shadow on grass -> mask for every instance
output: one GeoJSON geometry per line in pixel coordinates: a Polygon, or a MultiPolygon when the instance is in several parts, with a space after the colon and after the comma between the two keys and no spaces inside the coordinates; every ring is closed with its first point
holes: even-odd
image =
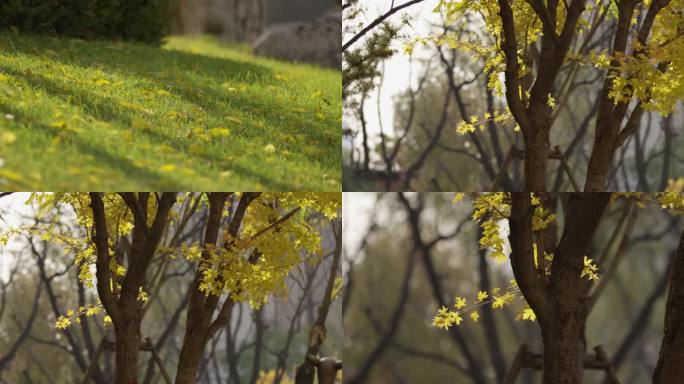
{"type": "MultiPolygon", "coordinates": [[[[142,45],[105,42],[86,42],[75,40],[30,36],[26,36],[16,39],[6,35],[12,42],[12,48],[17,52],[28,55],[32,55],[67,65],[75,65],[85,68],[93,67],[138,79],[145,79],[159,85],[172,86],[169,91],[179,96],[185,101],[196,105],[211,113],[222,115],[228,111],[221,101],[235,105],[258,114],[273,126],[278,128],[281,120],[285,118],[294,129],[283,133],[302,134],[302,140],[295,145],[288,144],[293,151],[299,153],[299,148],[331,148],[326,153],[337,150],[339,146],[335,136],[310,123],[314,119],[306,114],[293,112],[284,106],[278,109],[249,97],[217,91],[216,88],[223,82],[231,80],[247,83],[258,82],[275,85],[277,81],[269,68],[252,63],[208,56],[197,53],[189,53],[177,50],[166,50],[142,45]],[[197,85],[192,82],[192,75],[203,77],[215,81],[214,86],[197,85]],[[159,75],[160,71],[170,68],[174,69],[175,79],[170,79],[159,75]],[[47,41],[51,43],[50,48],[51,54],[37,47],[47,41]],[[189,88],[188,84],[194,86],[197,90],[189,88]],[[198,96],[196,90],[201,91],[202,95],[198,96]]],[[[316,163],[326,163],[320,157],[309,152],[302,153],[308,161],[316,163]]],[[[253,133],[246,133],[244,137],[263,138],[262,133],[255,129],[253,133]]],[[[60,89],[62,95],[79,92],[76,87],[72,90],[60,89]]],[[[86,105],[90,97],[95,95],[89,95],[80,101],[86,105]]],[[[107,107],[99,102],[97,107],[106,111],[107,107]]],[[[116,115],[113,108],[108,108],[112,114],[116,115]]],[[[113,120],[122,116],[107,119],[113,120]]]]}
{"type": "MultiPolygon", "coordinates": [[[[135,115],[129,112],[124,112],[113,107],[117,103],[114,99],[106,97],[84,90],[76,88],[67,88],[39,75],[33,74],[29,75],[1,65],[0,66],[4,72],[24,81],[32,87],[44,90],[49,94],[64,99],[71,98],[72,102],[87,114],[100,121],[115,122],[121,124],[130,125],[135,115]]],[[[148,180],[159,180],[158,185],[166,188],[177,189],[178,183],[169,179],[164,179],[161,174],[147,169],[135,166],[132,161],[124,157],[114,155],[87,142],[85,138],[75,135],[69,135],[69,141],[74,143],[81,152],[95,156],[99,164],[106,164],[111,168],[118,169],[131,176],[136,175],[148,180]]],[[[267,187],[286,191],[290,186],[272,180],[235,163],[226,163],[222,156],[203,153],[191,155],[192,157],[227,168],[249,179],[257,181],[267,187]]],[[[180,152],[188,154],[192,142],[187,142],[163,133],[157,130],[141,130],[136,133],[160,145],[165,144],[180,152]]],[[[36,121],[32,121],[31,126],[37,127],[52,137],[57,136],[61,131],[36,121]]],[[[20,117],[22,112],[1,104],[7,110],[20,117]]]]}
{"type": "Polygon", "coordinates": [[[73,134],[68,135],[64,135],[61,130],[27,117],[23,116],[22,112],[16,109],[10,104],[0,103],[0,109],[10,112],[19,118],[29,122],[31,126],[36,128],[41,132],[51,139],[61,137],[68,143],[73,144],[83,154],[92,156],[97,164],[102,164],[111,169],[116,169],[129,176],[139,176],[148,180],[153,180],[153,184],[161,188],[176,188],[180,186],[176,181],[166,178],[159,173],[134,165],[132,161],[126,158],[114,155],[85,141],[83,138],[73,134]]]}

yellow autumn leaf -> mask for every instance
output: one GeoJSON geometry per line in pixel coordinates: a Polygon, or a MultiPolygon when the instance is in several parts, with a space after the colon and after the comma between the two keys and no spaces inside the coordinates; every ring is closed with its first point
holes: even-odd
{"type": "Polygon", "coordinates": [[[164,164],[166,165],[162,165],[159,169],[159,171],[164,172],[172,172],[176,170],[176,166],[172,164],[164,164]]]}
{"type": "Polygon", "coordinates": [[[62,129],[66,128],[66,122],[62,120],[58,120],[48,125],[51,127],[55,128],[62,129]]]}
{"type": "Polygon", "coordinates": [[[213,138],[219,138],[228,137],[230,134],[230,130],[227,128],[213,128],[208,131],[208,134],[213,138]]]}
{"type": "Polygon", "coordinates": [[[528,308],[523,309],[521,316],[523,320],[534,321],[536,320],[536,315],[532,309],[528,307],[528,308]]]}
{"type": "Polygon", "coordinates": [[[16,136],[14,133],[10,132],[3,132],[0,136],[0,141],[7,144],[11,144],[16,141],[16,136]]]}

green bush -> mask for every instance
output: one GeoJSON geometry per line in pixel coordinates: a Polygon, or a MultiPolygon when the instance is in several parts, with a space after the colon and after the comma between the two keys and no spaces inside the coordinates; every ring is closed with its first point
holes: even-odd
{"type": "Polygon", "coordinates": [[[0,29],[15,28],[22,32],[78,37],[86,39],[101,38],[131,40],[157,44],[167,31],[169,0],[0,0],[0,29]]]}

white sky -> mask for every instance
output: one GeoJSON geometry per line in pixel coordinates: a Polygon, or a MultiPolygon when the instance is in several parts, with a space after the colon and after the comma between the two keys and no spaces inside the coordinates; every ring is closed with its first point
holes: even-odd
{"type": "Polygon", "coordinates": [[[367,232],[370,221],[370,215],[377,198],[377,194],[370,192],[368,193],[356,192],[343,193],[343,246],[345,251],[349,257],[353,257],[358,249],[361,241],[367,232]]]}
{"type": "MultiPolygon", "coordinates": [[[[16,193],[0,198],[0,232],[4,232],[9,229],[19,226],[22,223],[21,216],[30,214],[33,208],[25,204],[31,193],[21,193],[16,193]]],[[[8,277],[9,271],[12,266],[12,257],[11,252],[19,249],[24,242],[11,237],[6,247],[0,246],[0,279],[4,280],[8,277]]]]}
{"type": "MultiPolygon", "coordinates": [[[[381,131],[379,121],[381,117],[383,130],[386,134],[391,133],[393,128],[394,106],[393,97],[399,93],[406,90],[408,86],[416,81],[417,58],[425,56],[425,50],[421,50],[419,46],[414,50],[414,66],[413,77],[408,78],[410,64],[409,57],[403,52],[404,40],[400,39],[393,44],[398,53],[384,63],[384,81],[380,93],[380,118],[378,114],[378,97],[377,89],[371,93],[370,99],[366,101],[365,112],[369,135],[377,137],[381,131]]],[[[428,20],[435,20],[438,16],[432,12],[438,3],[438,0],[427,0],[422,3],[408,7],[405,11],[392,15],[388,21],[397,23],[402,20],[403,15],[411,15],[411,26],[405,26],[400,32],[412,37],[427,36],[429,29],[428,20]]],[[[367,9],[364,21],[364,25],[390,9],[393,0],[362,0],[367,9]]],[[[358,126],[356,122],[349,121],[348,125],[354,127],[358,126]]],[[[395,0],[396,5],[407,0],[395,0]]],[[[350,143],[343,143],[348,150],[350,143]]],[[[345,35],[343,42],[350,37],[345,35]]],[[[357,41],[357,45],[362,43],[357,41]]]]}

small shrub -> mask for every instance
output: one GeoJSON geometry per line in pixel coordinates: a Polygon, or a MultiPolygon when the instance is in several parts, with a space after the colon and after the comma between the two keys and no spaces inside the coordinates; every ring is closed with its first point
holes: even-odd
{"type": "Polygon", "coordinates": [[[63,36],[69,36],[87,39],[100,38],[140,41],[157,45],[167,31],[168,10],[170,0],[9,0],[2,0],[0,4],[0,29],[15,28],[22,32],[63,36]]]}

